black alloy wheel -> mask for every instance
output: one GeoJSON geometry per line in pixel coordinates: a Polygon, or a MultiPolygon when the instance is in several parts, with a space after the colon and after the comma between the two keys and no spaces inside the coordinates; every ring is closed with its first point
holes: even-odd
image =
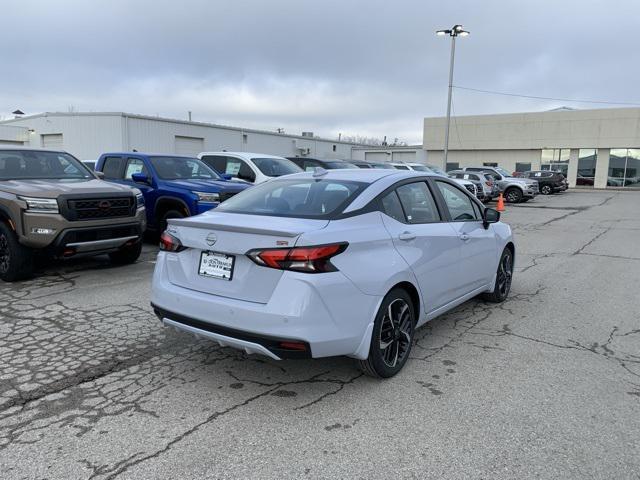
{"type": "Polygon", "coordinates": [[[506,190],[505,195],[505,200],[509,203],[518,203],[522,200],[523,194],[521,190],[515,187],[513,187],[506,190]]]}
{"type": "Polygon", "coordinates": [[[543,184],[540,189],[540,193],[544,195],[549,195],[553,193],[553,189],[550,185],[546,184],[543,184]]]}
{"type": "Polygon", "coordinates": [[[497,271],[496,280],[493,292],[485,293],[483,296],[485,300],[495,303],[501,303],[506,299],[510,291],[513,275],[513,254],[509,248],[505,248],[501,256],[497,271]]]}

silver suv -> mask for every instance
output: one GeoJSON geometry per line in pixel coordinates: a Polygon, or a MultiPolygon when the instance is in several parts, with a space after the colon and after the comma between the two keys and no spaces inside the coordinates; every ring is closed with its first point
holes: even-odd
{"type": "Polygon", "coordinates": [[[471,172],[485,172],[491,174],[498,186],[501,193],[503,193],[505,200],[510,203],[518,203],[530,200],[539,194],[539,186],[536,180],[512,177],[510,173],[499,167],[465,167],[459,170],[471,172]]]}

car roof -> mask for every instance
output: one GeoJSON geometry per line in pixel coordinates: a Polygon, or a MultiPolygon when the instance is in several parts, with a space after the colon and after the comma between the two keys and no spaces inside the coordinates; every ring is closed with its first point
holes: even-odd
{"type": "Polygon", "coordinates": [[[53,149],[40,148],[23,146],[13,145],[0,145],[0,150],[4,150],[27,151],[49,152],[60,153],[69,153],[63,150],[53,149]]]}
{"type": "Polygon", "coordinates": [[[245,152],[223,151],[208,151],[206,152],[201,152],[198,156],[207,155],[222,155],[220,156],[229,155],[233,155],[241,157],[246,159],[257,158],[268,158],[287,159],[284,157],[280,156],[261,153],[251,152],[245,152]]]}
{"type": "Polygon", "coordinates": [[[387,177],[394,176],[394,180],[401,180],[405,178],[432,176],[438,176],[427,172],[421,172],[409,170],[385,169],[369,169],[351,168],[349,169],[340,169],[326,170],[326,173],[321,176],[315,176],[313,171],[304,172],[287,175],[288,176],[278,177],[283,179],[290,178],[306,178],[325,179],[351,181],[357,181],[371,184],[383,178],[387,177]]]}
{"type": "Polygon", "coordinates": [[[178,154],[162,153],[135,152],[106,152],[101,154],[101,156],[132,156],[157,157],[184,158],[193,159],[197,159],[196,155],[192,156],[178,154]]]}
{"type": "Polygon", "coordinates": [[[288,157],[283,157],[292,160],[299,160],[297,159],[304,160],[311,160],[321,162],[332,162],[351,163],[351,161],[349,160],[340,159],[324,158],[310,157],[290,156],[286,156],[288,157]]]}

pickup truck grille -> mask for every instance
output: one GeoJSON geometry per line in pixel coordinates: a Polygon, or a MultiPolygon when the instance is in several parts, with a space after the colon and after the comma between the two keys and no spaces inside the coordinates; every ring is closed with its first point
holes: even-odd
{"type": "Polygon", "coordinates": [[[63,215],[70,221],[125,217],[134,216],[136,207],[135,201],[135,197],[131,196],[126,197],[108,198],[78,199],[69,199],[67,202],[67,208],[63,215]]]}
{"type": "Polygon", "coordinates": [[[220,194],[219,192],[220,202],[225,202],[223,201],[227,200],[237,194],[239,192],[221,192],[220,194]]]}

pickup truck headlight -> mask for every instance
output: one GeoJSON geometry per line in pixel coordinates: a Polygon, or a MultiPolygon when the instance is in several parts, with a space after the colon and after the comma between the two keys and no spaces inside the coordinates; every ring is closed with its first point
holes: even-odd
{"type": "Polygon", "coordinates": [[[213,203],[218,202],[220,201],[220,197],[218,193],[198,192],[194,191],[193,193],[198,197],[198,201],[201,202],[206,202],[213,203]]]}
{"type": "Polygon", "coordinates": [[[142,193],[138,193],[137,195],[136,193],[136,204],[138,209],[144,207],[145,205],[144,197],[142,193]]]}
{"type": "Polygon", "coordinates": [[[51,213],[55,214],[59,213],[58,203],[56,199],[27,197],[20,196],[19,198],[27,203],[27,211],[35,213],[51,213]]]}

